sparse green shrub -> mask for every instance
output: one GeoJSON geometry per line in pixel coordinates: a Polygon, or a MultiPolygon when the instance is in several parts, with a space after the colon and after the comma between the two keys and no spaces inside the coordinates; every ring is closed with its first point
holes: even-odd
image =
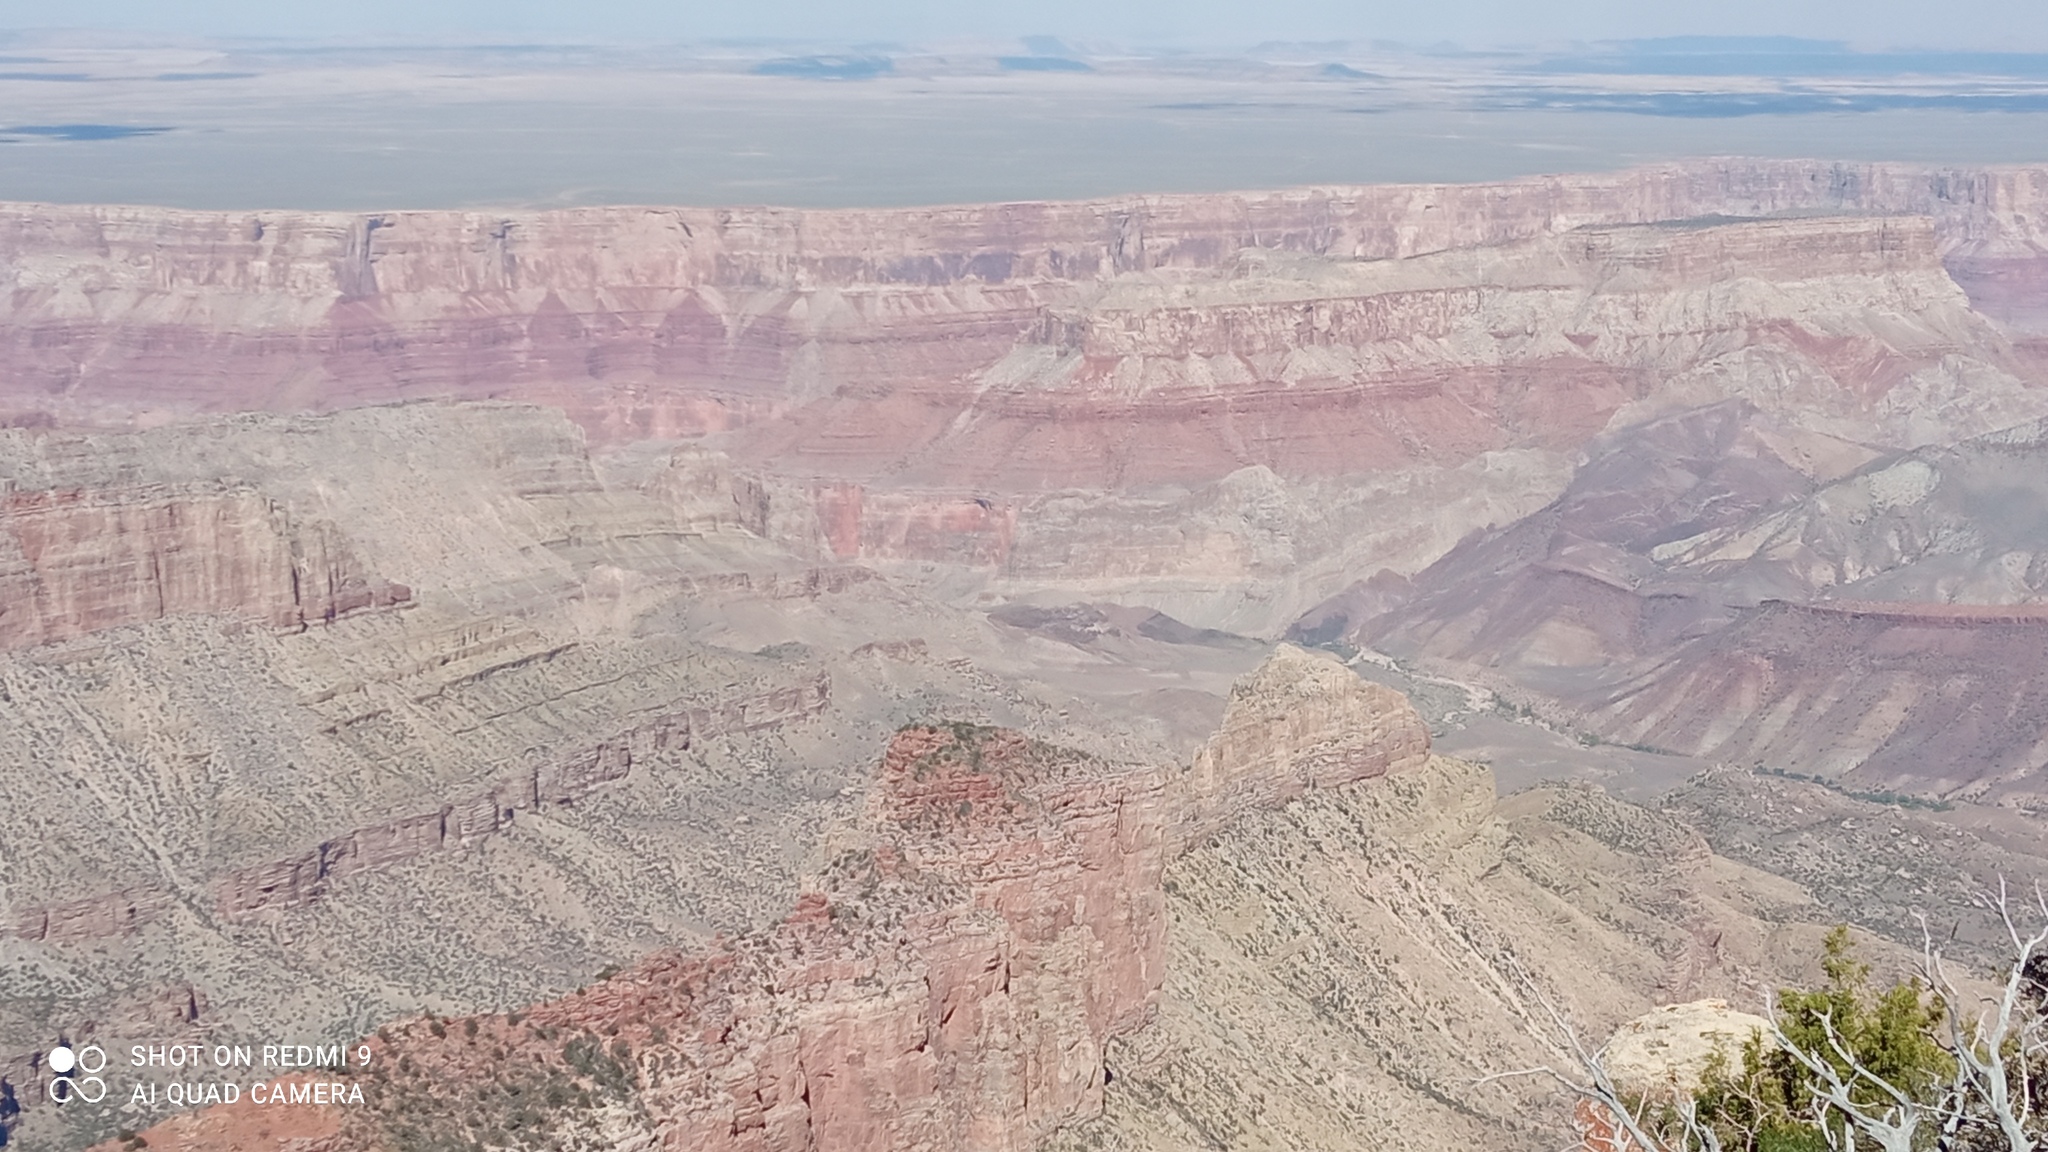
{"type": "MultiPolygon", "coordinates": [[[[1786,1041],[1823,1060],[1851,1087],[1851,1102],[1878,1112],[1893,1102],[1874,1076],[1916,1100],[1935,1104],[1954,1074],[1954,1059],[1938,1040],[1945,1020],[1944,1004],[1917,980],[1898,981],[1880,992],[1871,987],[1869,965],[1856,957],[1847,926],[1837,926],[1825,939],[1822,960],[1824,983],[1817,989],[1780,989],[1776,1001],[1777,1021],[1786,1041]]],[[[1739,1068],[1719,1052],[1710,1060],[1693,1100],[1699,1121],[1712,1128],[1725,1152],[1827,1152],[1832,1146],[1819,1127],[1823,1121],[1839,1133],[1846,1117],[1836,1108],[1816,1104],[1821,1079],[1775,1042],[1753,1034],[1742,1048],[1739,1068]]],[[[1675,1149],[1698,1146],[1685,1140],[1684,1125],[1675,1105],[1652,1109],[1653,1132],[1675,1149]]]]}

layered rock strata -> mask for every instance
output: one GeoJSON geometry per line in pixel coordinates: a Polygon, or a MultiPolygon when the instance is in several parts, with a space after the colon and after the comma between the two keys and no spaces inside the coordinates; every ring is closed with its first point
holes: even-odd
{"type": "Polygon", "coordinates": [[[1939,236],[1927,219],[1831,218],[1584,229],[1495,247],[1364,263],[1250,252],[1231,270],[1125,276],[1097,288],[1060,323],[1042,326],[968,382],[840,390],[732,435],[733,454],[748,466],[809,477],[777,487],[770,502],[807,509],[809,518],[770,515],[771,532],[817,554],[885,563],[905,572],[970,569],[1008,593],[1139,599],[1201,625],[1268,634],[1346,582],[1345,568],[1414,572],[1472,530],[1529,515],[1557,493],[1576,453],[1607,432],[1734,398],[1784,421],[1794,436],[1893,449],[1990,431],[2048,412],[2040,367],[2021,344],[1973,309],[1938,261],[1939,236]]]}
{"type": "MultiPolygon", "coordinates": [[[[1103,1045],[1149,1020],[1165,975],[1166,923],[1162,872],[1179,845],[1227,821],[1222,798],[1242,809],[1281,802],[1294,780],[1334,787],[1418,768],[1427,755],[1427,732],[1403,699],[1363,683],[1329,658],[1288,650],[1276,655],[1233,702],[1226,732],[1249,734],[1292,705],[1306,708],[1287,748],[1246,756],[1233,739],[1206,755],[1205,781],[1242,774],[1244,788],[1199,788],[1180,771],[1113,765],[1003,731],[962,725],[904,728],[888,746],[859,821],[783,923],[700,955],[659,954],[576,995],[514,1014],[459,1021],[415,1020],[380,1031],[367,1091],[377,1103],[369,1112],[328,1111],[319,1148],[399,1147],[432,1131],[497,1144],[581,1139],[699,1149],[1030,1149],[1065,1123],[1101,1111],[1105,1079],[1103,1045]],[[499,1096],[505,1084],[551,1090],[559,1105],[519,1127],[499,1096]]],[[[235,1148],[261,1117],[230,1106],[174,1121],[147,1134],[152,1148],[235,1148]]]]}
{"type": "Polygon", "coordinates": [[[967,377],[838,389],[738,435],[741,455],[788,470],[854,481],[956,485],[992,495],[1193,485],[1254,465],[1291,477],[1346,476],[1457,462],[1491,449],[1577,447],[1625,408],[1659,391],[1697,401],[1750,393],[1777,408],[1789,373],[1826,415],[1890,441],[1912,443],[1913,431],[1881,403],[1919,376],[1961,369],[1945,356],[1983,361],[1985,378],[2033,376],[2028,357],[1970,306],[1941,266],[1939,233],[1929,218],[1869,217],[1778,220],[1712,220],[1671,226],[1594,227],[1500,244],[1374,262],[1250,250],[1226,267],[1126,275],[1092,287],[967,377]]]}
{"type": "Polygon", "coordinates": [[[1428,736],[1399,692],[1364,680],[1329,656],[1282,644],[1257,671],[1234,685],[1222,728],[1197,753],[1182,787],[1188,803],[1181,824],[1188,838],[1200,838],[1229,823],[1247,810],[1277,807],[1309,791],[1331,788],[1414,768],[1428,757],[1428,736]]]}
{"type": "Polygon", "coordinates": [[[438,809],[358,829],[326,841],[303,854],[235,871],[211,883],[220,918],[232,922],[304,906],[322,897],[332,885],[354,875],[439,852],[473,847],[479,840],[505,831],[519,814],[573,804],[599,788],[624,780],[638,767],[643,771],[662,757],[686,751],[693,741],[763,731],[822,712],[830,700],[830,679],[821,675],[810,682],[665,713],[560,759],[553,760],[438,809]]]}
{"type": "Polygon", "coordinates": [[[89,489],[0,491],[0,648],[22,648],[182,613],[224,615],[284,629],[329,621],[353,611],[402,604],[411,598],[410,589],[366,573],[331,526],[297,526],[279,505],[255,490],[195,491],[159,486],[118,485],[89,489]]]}
{"type": "Polygon", "coordinates": [[[24,424],[130,424],[207,411],[344,407],[422,397],[510,397],[563,409],[599,444],[716,434],[737,472],[688,453],[659,485],[683,531],[722,526],[773,536],[814,557],[933,567],[1099,599],[1101,585],[1138,576],[1151,603],[1198,624],[1269,634],[1340,586],[1351,562],[1413,572],[1471,529],[1530,513],[1555,492],[1572,453],[1606,426],[1733,395],[1830,422],[1831,435],[1912,447],[2040,414],[2040,352],[2027,325],[2046,314],[2040,172],[1720,161],[1495,185],[1387,187],[890,212],[598,209],[553,213],[218,214],[23,205],[0,215],[0,361],[9,369],[0,404],[24,424]],[[1249,523],[1226,507],[1265,476],[1284,490],[1249,523]],[[1200,532],[1154,531],[1159,508],[1204,520],[1200,532]]]}
{"type": "Polygon", "coordinates": [[[2039,528],[2048,516],[2048,425],[2038,420],[1948,445],[1890,454],[1806,430],[1745,404],[1722,404],[1636,427],[1602,442],[1561,499],[1533,517],[1466,541],[1395,598],[1341,595],[1303,621],[1302,631],[1441,662],[1542,708],[1557,721],[1619,743],[1646,745],[1749,767],[1841,779],[1862,791],[1919,793],[2036,806],[2044,803],[2043,702],[2048,676],[2037,653],[2048,616],[2048,563],[2039,528]]]}
{"type": "Polygon", "coordinates": [[[1882,611],[1768,603],[1708,636],[1677,647],[1620,684],[1588,699],[1587,720],[1615,738],[1711,755],[1727,764],[1834,779],[1862,791],[1956,798],[2036,809],[2048,804],[2048,749],[2044,749],[2043,707],[2048,705],[2048,671],[2040,666],[2048,619],[2027,609],[2005,606],[1893,605],[1882,611]]]}
{"type": "Polygon", "coordinates": [[[1935,216],[1949,257],[2016,319],[2041,312],[2042,173],[1763,161],[1721,161],[1486,185],[1397,186],[886,211],[613,208],[493,215],[469,212],[207,213],[116,207],[13,206],[0,233],[11,407],[79,415],[197,404],[209,408],[298,408],[434,395],[515,395],[563,404],[592,427],[627,436],[706,430],[771,415],[819,385],[860,387],[892,376],[944,381],[996,360],[1066,295],[1060,286],[1150,270],[1217,267],[1248,247],[1371,260],[1515,241],[1585,226],[1812,211],[1935,216]],[[189,366],[209,364],[203,385],[189,366]]]}

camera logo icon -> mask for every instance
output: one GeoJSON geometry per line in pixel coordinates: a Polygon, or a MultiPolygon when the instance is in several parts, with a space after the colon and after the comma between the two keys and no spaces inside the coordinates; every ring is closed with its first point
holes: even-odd
{"type": "Polygon", "coordinates": [[[79,1099],[87,1103],[98,1103],[106,1097],[107,1084],[98,1074],[106,1068],[107,1055],[98,1045],[88,1045],[78,1050],[60,1043],[46,1054],[45,1064],[53,1075],[48,1088],[49,1099],[60,1106],[79,1099]]]}

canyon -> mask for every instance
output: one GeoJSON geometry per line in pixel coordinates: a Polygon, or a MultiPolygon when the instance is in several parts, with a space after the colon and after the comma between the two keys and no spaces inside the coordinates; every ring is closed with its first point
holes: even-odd
{"type": "Polygon", "coordinates": [[[591,209],[544,213],[230,214],[22,205],[3,211],[0,412],[17,425],[135,426],[207,412],[324,410],[423,398],[510,398],[565,410],[597,445],[707,437],[780,496],[782,528],[816,554],[845,560],[957,565],[1001,579],[1006,595],[1118,586],[1201,624],[1270,634],[1321,598],[1311,586],[1364,561],[1417,570],[1471,529],[1532,513],[1561,489],[1573,451],[1608,424],[1732,394],[1811,412],[1833,434],[1905,448],[2041,414],[2034,394],[2048,322],[2040,175],[2032,170],[1932,171],[1895,166],[1726,161],[1478,186],[1418,186],[890,211],[591,209]],[[1098,528],[1164,518],[1202,529],[1117,537],[1098,528]]]}
{"type": "Polygon", "coordinates": [[[1556,1058],[1530,1005],[1552,1002],[1594,1038],[1654,1009],[1806,978],[1826,928],[1846,918],[1881,968],[1908,962],[1915,911],[1951,918],[1960,949],[1984,945],[1969,904],[1988,877],[2048,877],[2041,655],[2048,524],[2048,172],[1717,159],[1491,185],[1404,186],[868,211],[665,208],[339,214],[0,204],[0,1094],[7,1147],[298,1148],[1040,1149],[1558,1147],[1573,1102],[1544,1081],[1483,1079],[1556,1058]],[[55,1030],[77,1043],[367,1043],[366,1108],[55,1109],[43,1060],[55,1030]]]}
{"type": "MultiPolygon", "coordinates": [[[[1212,819],[1218,782],[1277,797],[1317,782],[1328,788],[1418,769],[1428,757],[1423,722],[1394,693],[1354,678],[1332,659],[1284,648],[1242,686],[1203,773],[1191,778],[1155,767],[1117,766],[994,728],[908,726],[890,739],[855,830],[836,841],[828,870],[808,879],[793,911],[766,933],[729,941],[710,955],[661,955],[563,1000],[484,1020],[384,1029],[371,1076],[383,1099],[373,1121],[339,1108],[329,1115],[336,1147],[402,1146],[426,1137],[507,1141],[490,1096],[503,1082],[580,1074],[607,1080],[588,1116],[564,1109],[547,1116],[548,1140],[719,1149],[1032,1147],[1067,1121],[1102,1109],[1104,1042],[1138,1028],[1157,1007],[1166,945],[1163,868],[1212,819]],[[1300,730],[1294,746],[1246,756],[1232,734],[1272,723],[1276,707],[1300,730]],[[575,1039],[595,1046],[580,1069],[575,1039]],[[1372,725],[1364,740],[1345,719],[1372,725]]],[[[148,1135],[152,1147],[227,1147],[264,1116],[254,1105],[241,1115],[206,1114],[148,1135]]]]}
{"type": "Polygon", "coordinates": [[[1511,694],[1544,703],[1558,721],[1619,743],[1646,744],[1722,761],[1828,777],[1866,791],[1958,797],[2033,808],[2041,804],[2038,641],[2047,618],[2041,602],[2041,421],[1903,454],[1809,442],[1755,409],[1735,401],[1638,428],[1595,453],[1564,496],[1541,515],[1465,543],[1393,597],[1356,610],[1332,603],[1309,626],[1406,656],[1428,656],[1469,668],[1511,694]]]}
{"type": "MultiPolygon", "coordinates": [[[[1499,1147],[1543,1147],[1548,1126],[1526,1116],[1529,1094],[1488,1088],[1427,1035],[1476,1036],[1507,1027],[1482,1069],[1544,1057],[1540,1039],[1507,1023],[1546,993],[1569,1000],[1607,1027],[1652,999],[1727,988],[1758,965],[1784,968],[1822,932],[1821,908],[1796,886],[1721,859],[1680,823],[1585,791],[1551,790],[1499,805],[1484,768],[1432,756],[1422,718],[1395,692],[1361,680],[1332,658],[1284,646],[1234,687],[1222,727],[1187,769],[1112,765],[996,728],[911,726],[891,738],[858,819],[782,921],[702,954],[661,953],[562,999],[484,1018],[416,1018],[379,1029],[364,1082],[369,1108],[329,1107],[291,1131],[307,1150],[546,1142],[556,1146],[799,1149],[1173,1147],[1192,1141],[1233,1144],[1266,1125],[1312,1147],[1423,1127],[1499,1147]],[[1596,969],[1618,982],[1597,996],[1568,990],[1596,969]],[[1586,935],[1564,947],[1543,922],[1563,916],[1586,935]],[[1214,822],[1219,783],[1234,797],[1229,831],[1214,822]],[[1214,1042],[1240,1027],[1261,1034],[1254,1049],[1214,1042]],[[521,1100],[544,1093],[559,1106],[535,1114],[521,1100]],[[1421,961],[1404,967],[1385,953],[1411,949],[1421,961]],[[1292,738],[1256,742],[1279,724],[1292,738]]],[[[144,1132],[149,1148],[254,1149],[276,1135],[271,1109],[253,1103],[205,1110],[144,1132]]]]}

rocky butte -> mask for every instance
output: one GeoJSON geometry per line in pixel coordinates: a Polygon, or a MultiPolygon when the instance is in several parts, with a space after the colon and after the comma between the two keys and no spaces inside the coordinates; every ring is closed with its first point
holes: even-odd
{"type": "MultiPolygon", "coordinates": [[[[1115,765],[1002,730],[963,725],[906,727],[888,745],[857,823],[834,842],[836,854],[780,924],[700,953],[655,955],[574,995],[507,1015],[407,1021],[378,1030],[366,1088],[373,1110],[332,1109],[299,1136],[306,1150],[399,1148],[455,1136],[488,1144],[537,1138],[608,1146],[769,1152],[1033,1148],[1062,1125],[1102,1112],[1105,1044],[1151,1020],[1166,975],[1165,867],[1194,839],[1312,788],[1339,788],[1419,769],[1428,757],[1428,732],[1400,695],[1358,679],[1330,657],[1283,646],[1235,692],[1222,729],[1189,769],[1115,765]]],[[[144,1133],[151,1149],[250,1149],[275,1136],[264,1108],[254,1103],[206,1110],[144,1133]]]]}

